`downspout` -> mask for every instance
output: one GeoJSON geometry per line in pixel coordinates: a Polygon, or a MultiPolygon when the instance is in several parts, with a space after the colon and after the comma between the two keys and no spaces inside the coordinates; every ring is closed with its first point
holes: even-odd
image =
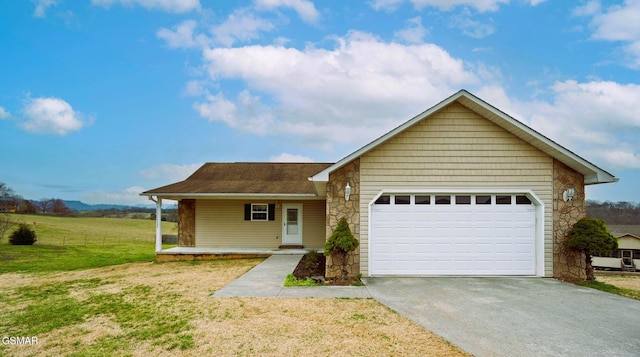
{"type": "Polygon", "coordinates": [[[161,222],[162,222],[161,218],[162,210],[162,199],[160,198],[155,199],[151,196],[149,196],[149,200],[153,201],[156,205],[156,227],[155,252],[157,253],[162,250],[162,226],[161,222]]]}

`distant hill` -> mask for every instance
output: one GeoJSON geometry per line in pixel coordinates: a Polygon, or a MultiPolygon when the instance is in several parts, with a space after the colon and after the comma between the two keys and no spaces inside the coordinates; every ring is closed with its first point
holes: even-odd
{"type": "Polygon", "coordinates": [[[612,202],[608,201],[602,202],[590,200],[587,200],[586,205],[587,215],[591,217],[602,219],[607,225],[640,225],[640,203],[628,202],[612,202]]]}
{"type": "Polygon", "coordinates": [[[99,204],[93,205],[87,204],[83,202],[75,200],[63,200],[64,203],[69,209],[77,211],[86,211],[109,210],[125,210],[140,209],[142,208],[147,209],[154,208],[154,205],[145,205],[129,206],[125,205],[105,204],[99,204]]]}

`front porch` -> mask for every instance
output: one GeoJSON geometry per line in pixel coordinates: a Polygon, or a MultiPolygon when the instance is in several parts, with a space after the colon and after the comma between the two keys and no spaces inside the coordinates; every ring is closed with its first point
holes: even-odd
{"type": "Polygon", "coordinates": [[[179,261],[208,260],[223,259],[236,259],[245,258],[268,257],[274,255],[303,255],[312,251],[323,253],[322,249],[307,248],[297,249],[261,248],[213,248],[191,247],[175,247],[156,252],[156,262],[179,261]]]}

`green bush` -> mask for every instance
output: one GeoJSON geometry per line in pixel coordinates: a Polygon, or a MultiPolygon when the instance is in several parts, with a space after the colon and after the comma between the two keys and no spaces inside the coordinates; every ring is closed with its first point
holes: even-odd
{"type": "Polygon", "coordinates": [[[341,218],[338,223],[334,231],[325,244],[324,255],[328,256],[331,254],[345,255],[358,247],[359,242],[353,235],[345,218],[341,218]]]}
{"type": "Polygon", "coordinates": [[[601,219],[585,217],[575,223],[569,232],[565,245],[569,250],[581,252],[585,255],[585,267],[586,281],[590,282],[595,281],[595,277],[592,264],[591,254],[601,255],[605,255],[609,254],[617,249],[617,240],[608,230],[604,222],[601,219]]]}
{"type": "Polygon", "coordinates": [[[355,250],[359,246],[359,242],[353,235],[345,218],[341,218],[338,223],[334,231],[325,244],[324,252],[325,256],[331,255],[333,258],[338,257],[341,264],[341,280],[348,280],[347,262],[347,257],[348,253],[355,250]]]}
{"type": "Polygon", "coordinates": [[[36,237],[36,233],[25,223],[20,223],[18,229],[11,234],[9,239],[9,243],[13,245],[33,245],[37,241],[36,237]]]}

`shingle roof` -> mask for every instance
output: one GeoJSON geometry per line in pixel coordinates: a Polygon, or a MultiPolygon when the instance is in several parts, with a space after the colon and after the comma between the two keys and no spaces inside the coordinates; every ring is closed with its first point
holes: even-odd
{"type": "Polygon", "coordinates": [[[180,196],[226,195],[243,194],[250,195],[254,194],[285,195],[315,195],[316,193],[313,183],[308,180],[309,177],[327,168],[332,163],[206,163],[190,176],[186,180],[147,191],[141,195],[180,196]]]}
{"type": "Polygon", "coordinates": [[[611,233],[616,237],[620,237],[626,234],[630,234],[637,237],[640,237],[640,225],[608,225],[608,228],[611,233]]]}

